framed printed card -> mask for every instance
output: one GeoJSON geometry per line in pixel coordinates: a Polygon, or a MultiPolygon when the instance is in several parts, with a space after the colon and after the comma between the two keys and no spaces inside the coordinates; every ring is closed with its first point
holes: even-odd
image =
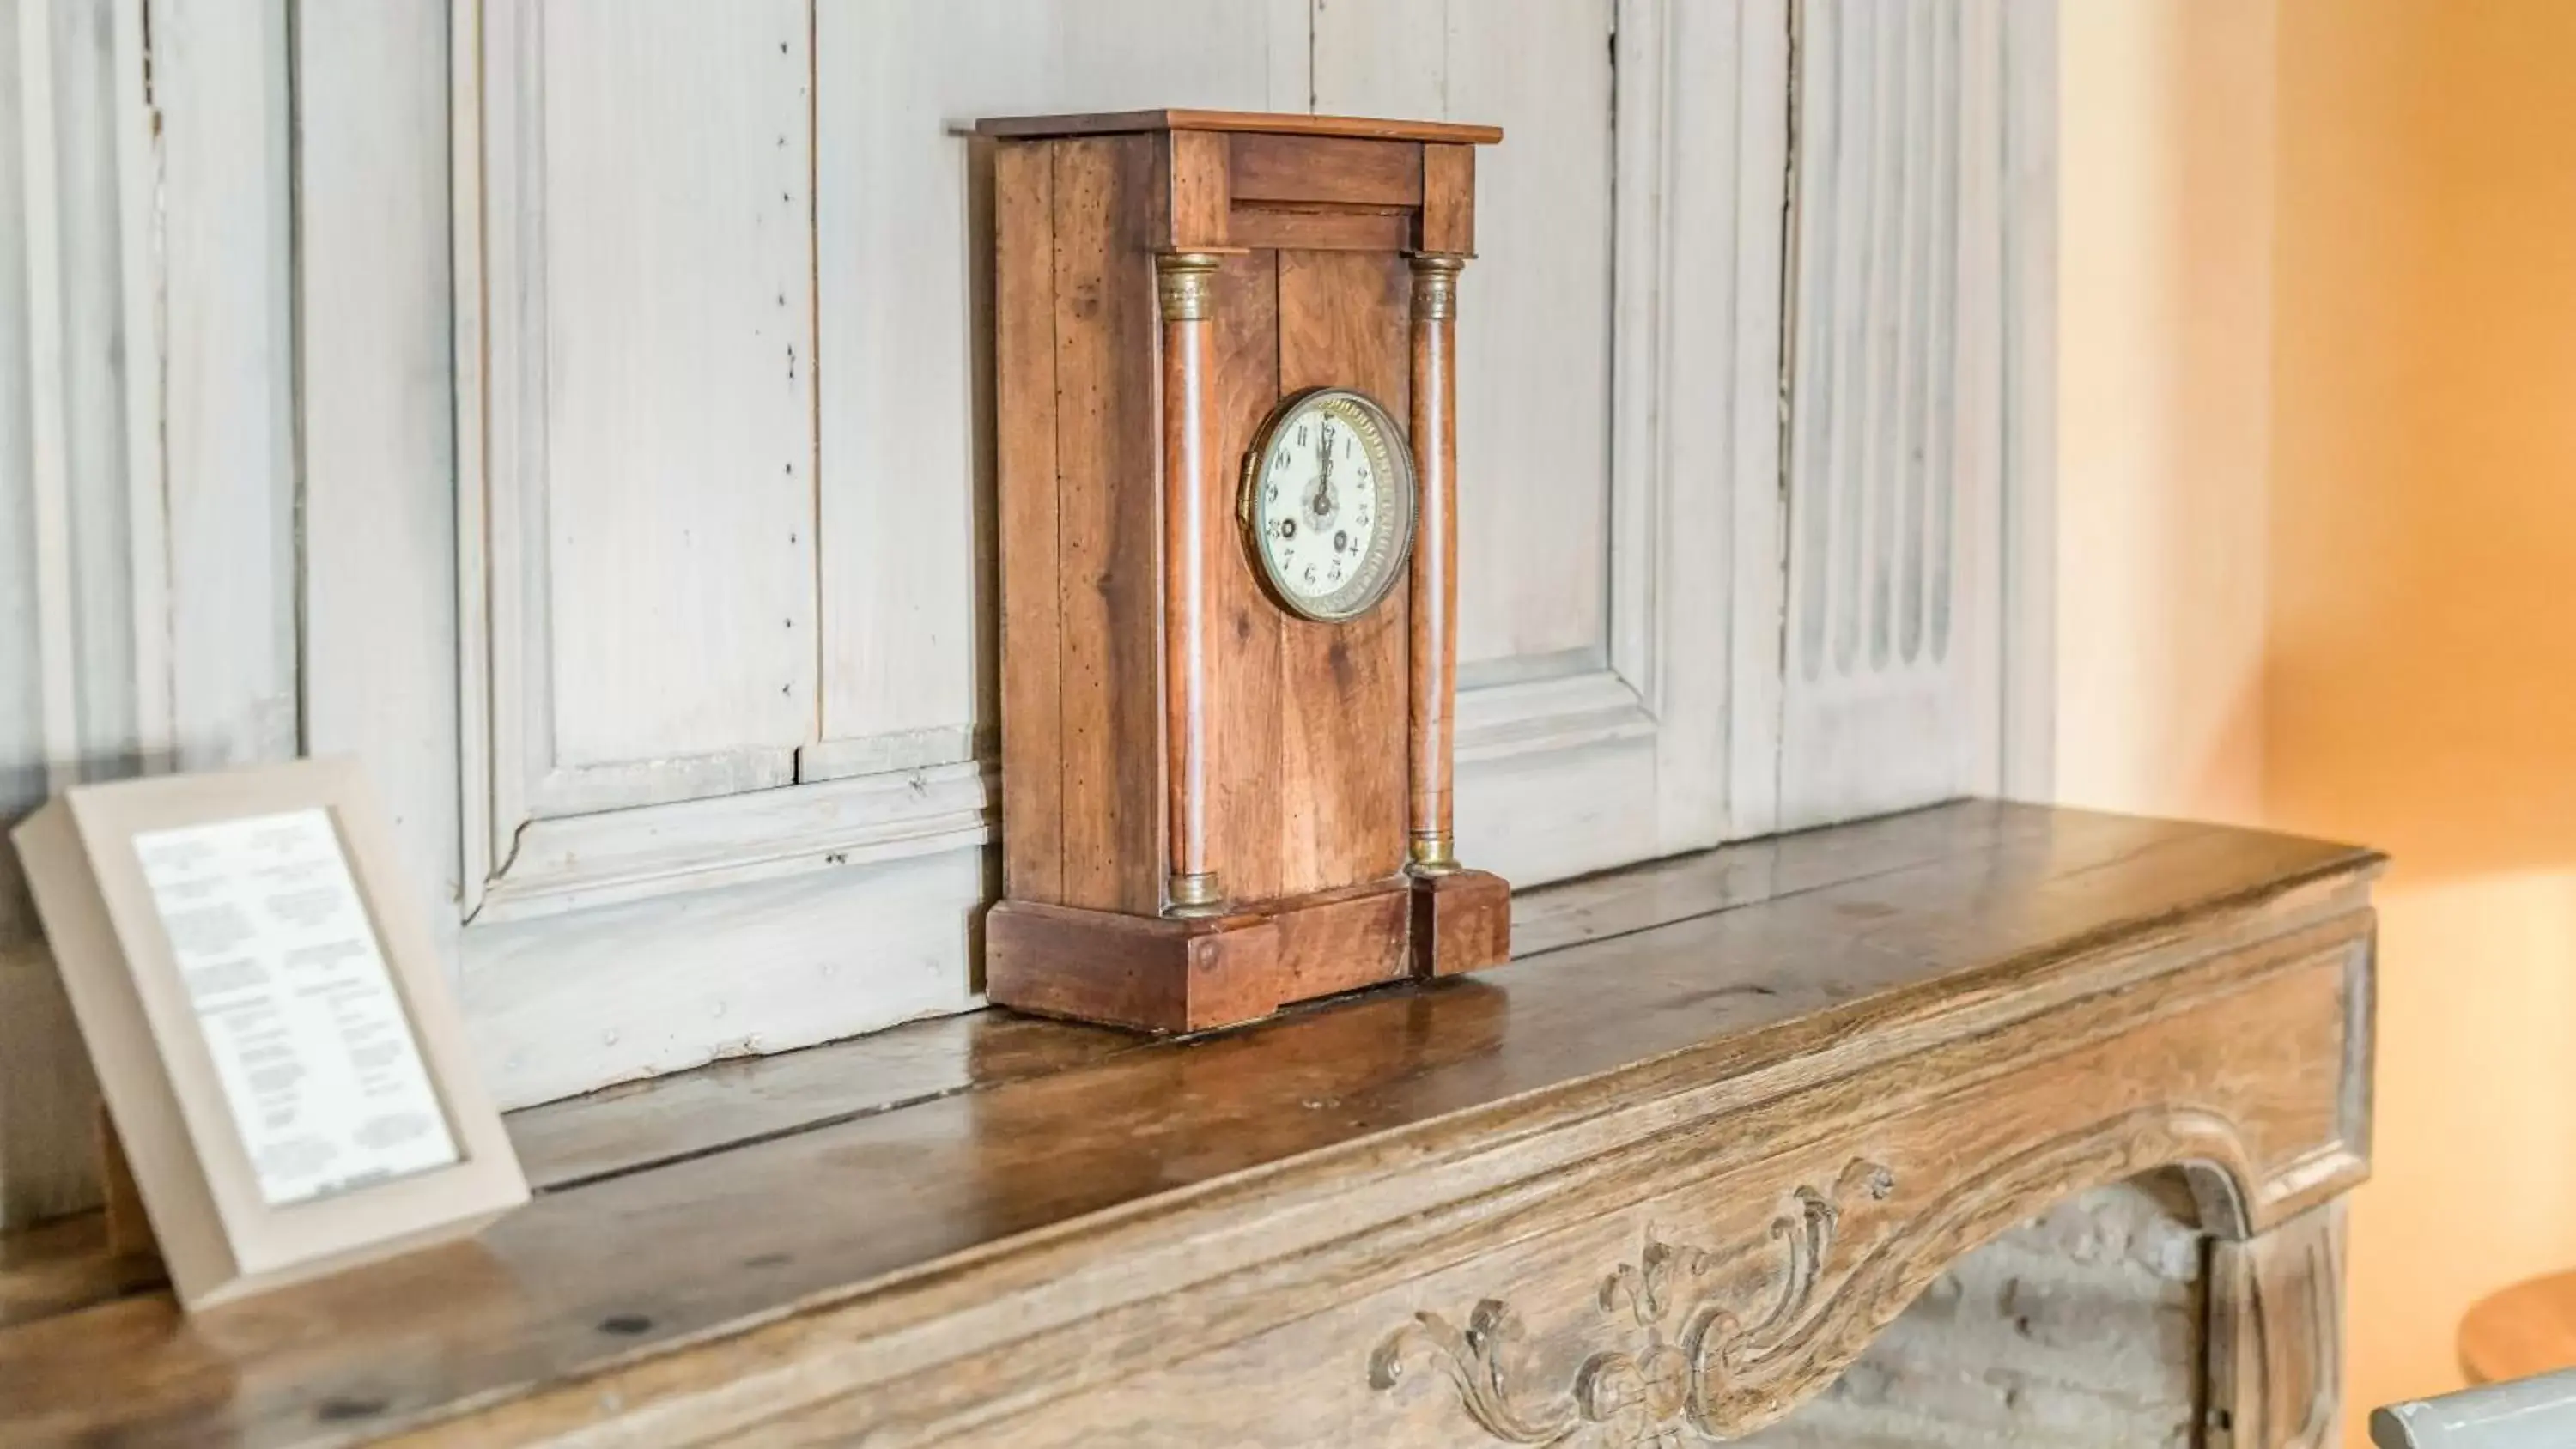
{"type": "Polygon", "coordinates": [[[525,1182],[497,1112],[475,1077],[458,1012],[385,819],[355,760],[327,759],[240,770],[76,786],[19,825],[13,837],[140,1196],[180,1299],[192,1309],[472,1231],[528,1198],[525,1182]]]}

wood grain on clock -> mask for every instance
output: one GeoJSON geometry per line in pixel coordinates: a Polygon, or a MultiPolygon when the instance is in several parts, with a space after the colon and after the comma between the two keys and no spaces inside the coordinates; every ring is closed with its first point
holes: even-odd
{"type": "MultiPolygon", "coordinates": [[[[1263,901],[1281,895],[1285,805],[1280,770],[1286,713],[1280,694],[1282,614],[1259,586],[1249,550],[1230,534],[1215,569],[1211,720],[1215,812],[1211,824],[1213,857],[1231,895],[1239,901],[1263,901]]],[[[1221,458],[1242,459],[1279,396],[1277,253],[1263,250],[1227,259],[1217,278],[1214,411],[1221,458]]],[[[1222,493],[1212,517],[1233,519],[1241,474],[1227,469],[1213,481],[1222,493]]]]}
{"type": "Polygon", "coordinates": [[[1176,131],[1156,137],[1162,175],[1162,222],[1157,228],[1159,244],[1175,252],[1222,250],[1229,246],[1227,227],[1230,187],[1226,136],[1207,131],[1176,131]]]}
{"type": "Polygon", "coordinates": [[[1472,872],[1438,891],[1410,891],[1403,872],[1413,819],[1444,820],[1449,734],[1451,668],[1415,677],[1415,620],[1434,663],[1454,660],[1454,522],[1445,491],[1414,530],[1430,575],[1346,621],[1317,623],[1282,605],[1236,520],[1245,454],[1285,398],[1314,388],[1351,388],[1386,411],[1447,483],[1455,424],[1445,314],[1416,353],[1417,284],[1406,259],[1425,237],[1472,248],[1473,145],[1496,139],[1488,128],[1202,112],[987,122],[995,149],[997,470],[1000,474],[1004,898],[986,922],[986,996],[1000,1004],[1166,1030],[1195,1030],[1406,973],[1445,974],[1498,960],[1508,931],[1504,883],[1472,872]],[[1413,375],[1427,356],[1431,411],[1413,413],[1413,375]],[[1186,932],[1136,923],[1199,914],[1186,932]]]}
{"type": "Polygon", "coordinates": [[[1230,138],[1231,195],[1238,201],[1290,202],[1306,206],[1343,205],[1410,208],[1422,204],[1422,147],[1412,142],[1356,139],[1323,139],[1240,133],[1230,138]]]}
{"type": "MultiPolygon", "coordinates": [[[[1281,616],[1284,745],[1279,780],[1285,811],[1281,888],[1288,893],[1327,889],[1393,874],[1404,864],[1404,834],[1407,602],[1398,591],[1365,617],[1336,626],[1281,616]]],[[[1400,418],[1407,411],[1409,277],[1403,257],[1368,253],[1287,251],[1279,254],[1279,371],[1283,395],[1326,384],[1356,387],[1400,418]]]]}
{"type": "Polygon", "coordinates": [[[1155,142],[1147,135],[1050,142],[1055,158],[1055,370],[1059,531],[1061,892],[1063,903],[1153,915],[1161,909],[1161,698],[1156,620],[1160,603],[1157,550],[1160,435],[1156,415],[1156,300],[1149,260],[1155,142]]]}
{"type": "Polygon", "coordinates": [[[998,434],[996,452],[1002,654],[1010,663],[1001,673],[1001,708],[1009,723],[1002,742],[1005,809],[1011,823],[1003,842],[1004,889],[1013,898],[1044,902],[1063,901],[1059,654],[1058,505],[1056,439],[1053,152],[1046,144],[1004,143],[994,156],[996,382],[998,434]]]}
{"type": "Polygon", "coordinates": [[[1229,213],[1228,234],[1240,245],[1257,248],[1309,250],[1342,250],[1393,253],[1406,249],[1413,226],[1412,213],[1404,209],[1318,209],[1238,203],[1229,213]]]}
{"type": "Polygon", "coordinates": [[[1176,108],[1108,113],[988,118],[977,123],[979,133],[992,136],[1077,136],[1134,132],[1188,130],[1326,137],[1353,137],[1463,144],[1496,144],[1504,137],[1501,128],[1487,125],[1364,117],[1180,109],[1176,108]]]}
{"type": "Polygon", "coordinates": [[[1435,144],[1422,147],[1422,193],[1416,251],[1440,254],[1465,255],[1473,253],[1475,155],[1473,145],[1435,144]]]}

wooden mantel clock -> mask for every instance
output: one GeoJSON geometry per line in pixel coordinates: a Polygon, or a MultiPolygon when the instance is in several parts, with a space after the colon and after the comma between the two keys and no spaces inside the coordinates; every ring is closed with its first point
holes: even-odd
{"type": "Polygon", "coordinates": [[[1457,861],[1450,808],[1456,649],[1454,339],[1458,277],[1471,254],[1475,146],[1501,139],[1492,127],[1287,115],[1159,111],[984,121],[993,142],[1005,896],[986,919],[986,993],[1007,1007],[1161,1031],[1190,1031],[1255,1019],[1299,999],[1498,964],[1509,954],[1508,886],[1457,861]]]}

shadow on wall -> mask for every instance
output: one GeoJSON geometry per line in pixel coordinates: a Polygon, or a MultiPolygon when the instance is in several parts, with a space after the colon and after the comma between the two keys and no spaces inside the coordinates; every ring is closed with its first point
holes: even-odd
{"type": "Polygon", "coordinates": [[[2473,1299],[2517,1278],[2576,1266],[2576,704],[2576,286],[2575,7],[2562,0],[2282,0],[2278,38],[2278,128],[2264,814],[2280,827],[2380,844],[2398,859],[2384,892],[2376,1177],[2354,1206],[2350,1383],[2355,1408],[2455,1386],[2455,1324],[2473,1299]]]}

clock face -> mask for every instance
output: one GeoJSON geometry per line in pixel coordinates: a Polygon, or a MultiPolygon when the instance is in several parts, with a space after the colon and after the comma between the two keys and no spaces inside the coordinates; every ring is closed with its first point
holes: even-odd
{"type": "Polygon", "coordinates": [[[1412,460],[1402,437],[1385,411],[1362,393],[1326,387],[1287,398],[1258,437],[1248,464],[1241,512],[1258,571],[1275,599],[1292,612],[1316,621],[1337,622],[1357,617],[1375,606],[1404,570],[1414,529],[1415,487],[1412,460]]]}

